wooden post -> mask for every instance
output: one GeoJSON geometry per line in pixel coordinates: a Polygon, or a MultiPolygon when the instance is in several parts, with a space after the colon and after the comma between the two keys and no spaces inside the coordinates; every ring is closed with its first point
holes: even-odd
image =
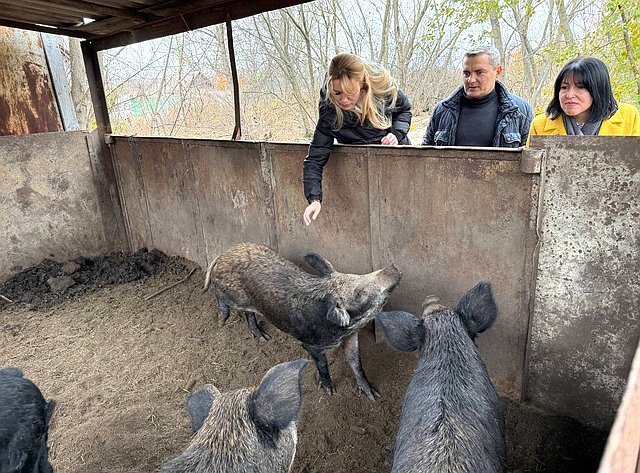
{"type": "Polygon", "coordinates": [[[101,136],[112,133],[103,83],[101,75],[97,53],[93,45],[90,41],[82,41],[81,45],[93,106],[97,124],[98,132],[101,136]]]}
{"type": "Polygon", "coordinates": [[[87,138],[93,172],[99,198],[104,230],[107,241],[111,241],[115,250],[131,250],[127,237],[123,211],[124,206],[120,199],[114,158],[106,141],[110,141],[111,126],[97,54],[94,46],[88,41],[82,41],[81,46],[98,129],[87,138]]]}
{"type": "Polygon", "coordinates": [[[226,27],[228,43],[230,63],[234,92],[235,125],[232,137],[232,140],[240,140],[242,135],[241,128],[239,85],[235,56],[232,32],[231,18],[228,14],[226,22],[226,27]]]}

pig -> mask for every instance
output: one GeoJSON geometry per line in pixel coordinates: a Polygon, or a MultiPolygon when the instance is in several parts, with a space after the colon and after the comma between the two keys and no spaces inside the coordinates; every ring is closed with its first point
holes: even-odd
{"type": "Polygon", "coordinates": [[[230,308],[243,311],[250,329],[254,336],[265,342],[269,337],[257,324],[256,314],[260,314],[279,329],[297,339],[316,363],[320,384],[327,394],[333,394],[335,390],[329,371],[326,351],[339,346],[344,338],[344,349],[347,361],[354,373],[359,390],[372,400],[380,395],[369,382],[363,370],[359,351],[358,330],[374,319],[400,281],[402,274],[394,265],[363,275],[341,273],[336,271],[328,261],[316,253],[309,253],[304,256],[305,262],[320,275],[308,273],[266,246],[250,243],[242,243],[231,248],[219,256],[210,264],[206,273],[204,289],[211,283],[224,321],[228,319],[230,308]]]}
{"type": "Polygon", "coordinates": [[[421,351],[417,367],[405,395],[400,422],[395,443],[392,473],[493,473],[502,472],[505,467],[505,429],[501,403],[474,342],[475,336],[491,327],[498,314],[489,283],[481,282],[468,291],[461,299],[455,311],[440,305],[436,297],[428,297],[423,306],[423,320],[403,311],[381,312],[377,317],[388,344],[399,351],[421,351]]]}
{"type": "Polygon", "coordinates": [[[289,473],[295,457],[297,441],[297,422],[302,404],[302,373],[309,360],[300,359],[277,365],[270,369],[255,390],[241,389],[221,394],[212,384],[205,385],[187,399],[187,409],[195,434],[186,450],[180,455],[164,464],[161,473],[289,473]]]}
{"type": "Polygon", "coordinates": [[[23,377],[23,372],[19,368],[10,367],[0,370],[0,473],[52,473],[53,469],[48,458],[48,426],[56,404],[52,401],[46,401],[38,387],[31,381],[23,377]]]}

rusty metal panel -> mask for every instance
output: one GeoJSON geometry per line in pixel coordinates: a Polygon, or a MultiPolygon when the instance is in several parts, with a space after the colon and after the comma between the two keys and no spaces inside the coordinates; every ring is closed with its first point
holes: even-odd
{"type": "Polygon", "coordinates": [[[194,260],[203,267],[230,245],[244,240],[268,244],[298,263],[306,251],[316,251],[329,259],[340,272],[364,273],[394,262],[405,274],[388,307],[418,312],[427,294],[435,294],[453,306],[462,294],[480,280],[491,280],[501,312],[497,325],[479,339],[480,349],[500,392],[517,398],[521,392],[532,278],[537,200],[536,176],[520,172],[520,151],[443,149],[337,146],[325,169],[323,209],[318,220],[307,228],[300,219],[306,204],[302,190],[302,165],[307,145],[115,137],[114,148],[131,247],[149,246],[194,260]]]}
{"type": "Polygon", "coordinates": [[[528,321],[528,308],[531,285],[535,231],[531,216],[536,203],[532,176],[520,172],[520,153],[453,149],[408,149],[399,156],[385,148],[371,149],[369,169],[372,176],[369,193],[378,197],[371,200],[371,220],[378,224],[373,233],[373,259],[381,261],[393,259],[405,275],[389,304],[420,315],[424,298],[433,293],[447,305],[454,307],[465,292],[480,281],[491,281],[500,315],[495,325],[477,339],[480,351],[494,382],[501,393],[515,397],[520,397],[528,321]]]}
{"type": "Polygon", "coordinates": [[[226,141],[219,144],[213,142],[202,148],[198,142],[193,142],[191,151],[196,181],[195,189],[198,196],[198,202],[204,241],[206,246],[207,263],[234,244],[245,241],[265,244],[273,247],[277,247],[274,231],[270,164],[261,152],[259,143],[226,141]]]}
{"type": "Polygon", "coordinates": [[[45,132],[59,131],[63,129],[51,85],[41,40],[39,33],[29,32],[0,27],[0,135],[18,135],[45,132]]]}
{"type": "Polygon", "coordinates": [[[82,256],[96,256],[112,250],[111,242],[105,238],[99,203],[91,168],[87,144],[84,132],[63,132],[18,136],[1,136],[0,142],[0,231],[0,281],[4,280],[21,270],[34,265],[46,258],[62,261],[82,256]]]}
{"type": "Polygon", "coordinates": [[[479,347],[494,381],[502,394],[520,397],[529,317],[535,238],[535,214],[537,207],[537,176],[524,175],[520,169],[520,152],[443,149],[405,148],[399,153],[397,148],[337,146],[325,169],[323,209],[318,220],[308,227],[302,225],[301,216],[306,204],[302,191],[302,162],[307,151],[297,146],[266,144],[266,148],[273,161],[274,191],[278,247],[281,252],[296,262],[305,251],[316,251],[327,257],[339,270],[360,273],[394,263],[405,273],[402,282],[393,294],[387,307],[419,313],[426,294],[434,293],[453,306],[464,292],[482,279],[492,282],[501,314],[496,326],[479,338],[479,347]]]}
{"type": "Polygon", "coordinates": [[[545,150],[541,181],[542,208],[540,228],[541,238],[531,339],[528,394],[533,402],[549,410],[565,414],[602,429],[609,428],[622,397],[632,358],[640,336],[639,312],[640,298],[640,137],[536,137],[532,145],[545,150]]]}
{"type": "Polygon", "coordinates": [[[140,163],[140,169],[145,191],[148,216],[148,223],[153,239],[152,246],[170,254],[179,254],[194,261],[199,261],[204,255],[204,246],[202,226],[198,209],[198,199],[195,190],[195,176],[192,163],[187,149],[179,144],[158,142],[141,144],[139,150],[143,157],[140,163]],[[144,159],[145,156],[153,156],[153,159],[144,159]]]}
{"type": "Polygon", "coordinates": [[[318,219],[309,226],[304,226],[301,215],[308,204],[304,196],[302,184],[303,161],[307,151],[307,146],[266,144],[265,148],[273,163],[274,185],[274,202],[278,250],[294,261],[302,262],[301,255],[309,251],[317,252],[327,258],[340,272],[365,273],[379,268],[372,268],[370,235],[367,158],[367,148],[351,146],[336,146],[324,170],[322,210],[318,219]]]}
{"type": "Polygon", "coordinates": [[[541,165],[543,158],[544,154],[543,150],[528,148],[523,150],[521,160],[521,171],[525,173],[535,174],[539,174],[541,170],[541,165]]]}
{"type": "Polygon", "coordinates": [[[259,144],[243,142],[210,142],[203,140],[193,140],[117,138],[113,146],[129,239],[132,249],[143,247],[156,248],[170,255],[181,255],[204,266],[229,246],[242,241],[252,241],[275,246],[275,239],[272,234],[273,220],[268,165],[261,154],[259,144]]]}

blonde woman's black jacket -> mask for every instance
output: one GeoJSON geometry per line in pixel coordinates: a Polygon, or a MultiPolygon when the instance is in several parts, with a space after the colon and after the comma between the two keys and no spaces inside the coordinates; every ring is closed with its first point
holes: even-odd
{"type": "Polygon", "coordinates": [[[357,115],[352,112],[344,112],[344,124],[340,129],[336,129],[336,112],[334,106],[325,101],[326,93],[325,88],[320,92],[319,112],[319,119],[306,157],[303,164],[303,179],[305,196],[308,202],[315,200],[322,200],[322,177],[323,169],[329,158],[333,148],[334,140],[342,144],[380,144],[382,139],[390,132],[397,137],[399,144],[406,145],[411,144],[407,135],[410,127],[412,117],[411,104],[403,91],[399,91],[394,108],[390,106],[390,97],[383,112],[391,119],[391,127],[387,129],[377,129],[367,120],[361,126],[357,115]]]}

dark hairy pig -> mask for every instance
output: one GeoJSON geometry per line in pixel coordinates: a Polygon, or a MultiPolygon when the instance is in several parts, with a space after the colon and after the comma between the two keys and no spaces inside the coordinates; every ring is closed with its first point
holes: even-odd
{"type": "Polygon", "coordinates": [[[310,274],[266,246],[250,243],[242,243],[231,248],[216,258],[210,265],[206,274],[205,289],[211,284],[216,295],[220,312],[224,321],[228,318],[230,309],[236,309],[244,312],[250,329],[255,337],[265,341],[269,337],[256,323],[256,314],[260,314],[279,329],[299,340],[315,362],[319,375],[321,385],[328,394],[335,392],[329,372],[326,351],[339,346],[343,339],[346,359],[354,373],[359,389],[372,400],[379,395],[369,382],[362,367],[359,350],[358,330],[371,321],[381,311],[391,292],[400,283],[401,273],[394,265],[364,275],[339,273],[326,259],[315,253],[308,253],[304,258],[306,263],[320,275],[310,274]]]}
{"type": "Polygon", "coordinates": [[[162,473],[289,473],[294,460],[297,442],[297,431],[296,422],[302,406],[302,372],[309,360],[301,359],[277,365],[270,369],[255,390],[241,389],[221,394],[213,385],[206,385],[193,393],[187,400],[187,408],[195,434],[186,450],[182,454],[163,464],[162,473]]]}
{"type": "Polygon", "coordinates": [[[505,466],[505,429],[501,403],[474,342],[475,336],[491,327],[497,316],[497,309],[489,283],[479,283],[463,296],[455,311],[439,304],[436,298],[430,297],[425,301],[422,320],[404,311],[383,312],[377,316],[388,344],[399,351],[420,351],[419,362],[405,395],[399,427],[396,437],[392,473],[501,473],[505,466]]]}
{"type": "Polygon", "coordinates": [[[11,367],[0,370],[0,473],[52,473],[53,470],[48,458],[48,430],[50,419],[56,404],[52,401],[47,402],[39,389],[33,382],[23,377],[22,371],[18,368],[11,367]]]}

